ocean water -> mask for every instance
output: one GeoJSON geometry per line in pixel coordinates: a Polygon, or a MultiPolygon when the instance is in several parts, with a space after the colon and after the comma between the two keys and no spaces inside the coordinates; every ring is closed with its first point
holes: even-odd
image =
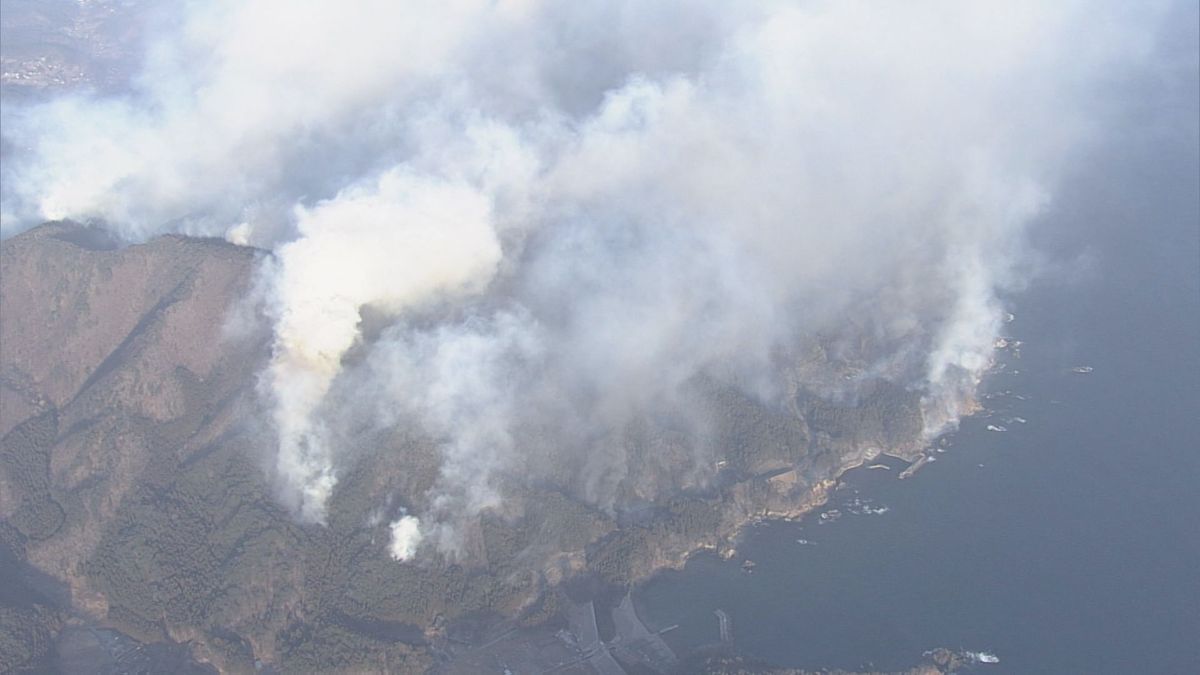
{"type": "Polygon", "coordinates": [[[907,668],[919,662],[923,651],[940,646],[994,652],[1001,663],[977,667],[987,673],[1200,673],[1200,196],[1193,7],[1169,48],[1179,57],[1169,71],[1119,84],[1129,103],[1112,112],[1105,138],[1066,182],[1035,232],[1033,246],[1054,262],[1035,284],[1008,299],[1016,318],[1005,329],[1023,344],[985,384],[990,412],[964,421],[945,451],[910,480],[896,480],[899,469],[854,469],[829,506],[843,514],[834,521],[772,522],[748,528],[733,560],[698,555],[680,572],[664,572],[641,586],[636,595],[642,615],[659,628],[679,624],[666,638],[682,653],[719,639],[715,608],[730,613],[737,651],[783,666],[815,668],[907,668]],[[747,558],[756,564],[748,574],[741,567],[747,558]]]}

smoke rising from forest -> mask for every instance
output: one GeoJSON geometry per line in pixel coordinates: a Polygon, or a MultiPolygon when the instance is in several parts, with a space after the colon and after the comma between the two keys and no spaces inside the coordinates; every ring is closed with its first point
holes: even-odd
{"type": "MultiPolygon", "coordinates": [[[[638,415],[651,414],[703,431],[704,421],[688,407],[687,383],[704,374],[776,404],[792,393],[779,365],[808,344],[870,343],[870,364],[856,380],[803,384],[830,396],[853,398],[856,382],[882,377],[921,393],[927,435],[953,428],[988,365],[1004,312],[1003,293],[1024,283],[1033,268],[1025,236],[1053,194],[1056,178],[1095,131],[1092,110],[1109,73],[1146,55],[1156,18],[1142,6],[1135,17],[1119,3],[1039,2],[543,2],[532,0],[336,3],[255,0],[190,4],[146,46],[145,68],[126,95],[102,97],[79,92],[8,113],[3,135],[16,151],[4,168],[3,224],[7,234],[48,218],[100,222],[135,241],[165,232],[211,235],[265,248],[260,298],[275,341],[259,386],[277,437],[273,463],[283,499],[304,520],[323,522],[344,461],[338,420],[350,416],[374,426],[413,424],[438,443],[439,480],[393,528],[392,556],[408,560],[426,542],[454,552],[463,518],[503,505],[502,475],[523,464],[532,445],[570,456],[583,498],[608,508],[629,471],[617,439],[638,415]]],[[[678,473],[702,481],[713,449],[700,447],[678,473]]]]}

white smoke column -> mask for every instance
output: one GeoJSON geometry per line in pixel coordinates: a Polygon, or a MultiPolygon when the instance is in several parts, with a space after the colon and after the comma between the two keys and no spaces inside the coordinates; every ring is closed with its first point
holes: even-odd
{"type": "Polygon", "coordinates": [[[349,189],[311,209],[297,208],[296,219],[300,238],[279,248],[272,276],[271,312],[275,322],[274,354],[264,381],[273,401],[279,448],[276,468],[288,490],[285,499],[309,521],[324,521],[326,501],[335,482],[331,450],[315,414],[340,367],[342,358],[359,337],[360,310],[368,304],[393,315],[420,303],[480,291],[491,278],[501,258],[501,247],[492,223],[489,198],[466,185],[416,175],[404,168],[386,172],[375,183],[349,189]]]}
{"type": "Polygon", "coordinates": [[[416,516],[405,515],[390,524],[390,533],[389,554],[394,560],[403,562],[411,559],[415,554],[423,538],[420,528],[420,521],[416,516]]]}
{"type": "Polygon", "coordinates": [[[524,314],[503,312],[487,320],[469,319],[461,324],[444,325],[432,331],[394,330],[375,346],[368,368],[379,390],[370,392],[380,404],[379,417],[389,424],[400,414],[415,415],[438,442],[443,456],[439,479],[427,497],[430,504],[423,533],[434,539],[440,551],[453,555],[460,551],[459,525],[479,512],[500,505],[501,497],[493,483],[495,474],[508,466],[514,449],[512,431],[517,392],[526,385],[543,351],[538,329],[524,314]]]}
{"type": "Polygon", "coordinates": [[[992,363],[993,344],[1002,320],[1002,307],[995,295],[988,271],[979,259],[978,253],[956,263],[963,269],[957,300],[936,341],[928,362],[926,381],[927,392],[922,400],[925,437],[930,440],[953,428],[962,416],[972,411],[976,389],[985,371],[992,363]]]}
{"type": "Polygon", "coordinates": [[[952,304],[933,340],[926,362],[922,408],[925,437],[930,440],[956,427],[961,417],[977,410],[976,391],[985,373],[993,364],[995,340],[1003,323],[1004,309],[997,292],[1018,285],[1013,267],[1023,253],[1020,239],[1025,227],[1043,208],[1048,198],[1044,191],[1034,184],[991,176],[985,182],[973,175],[965,192],[972,207],[954,215],[960,227],[949,234],[958,241],[951,246],[940,270],[944,287],[952,291],[952,304]],[[980,221],[980,211],[987,216],[980,221]]]}

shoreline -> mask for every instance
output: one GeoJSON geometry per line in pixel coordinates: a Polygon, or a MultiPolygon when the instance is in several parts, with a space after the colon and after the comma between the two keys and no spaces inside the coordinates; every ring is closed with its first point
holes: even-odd
{"type": "MultiPolygon", "coordinates": [[[[729,528],[723,528],[713,533],[716,541],[699,541],[678,556],[672,556],[657,560],[645,573],[636,575],[628,582],[630,589],[636,589],[648,583],[660,574],[669,571],[680,571],[695,556],[711,552],[728,561],[737,555],[737,541],[742,535],[746,527],[768,521],[798,522],[827,504],[846,473],[852,470],[864,467],[882,457],[886,457],[909,463],[898,475],[896,479],[905,479],[914,475],[920,468],[934,460],[929,453],[931,445],[922,443],[919,450],[894,449],[869,451],[842,465],[828,477],[815,482],[805,491],[792,508],[780,509],[765,508],[743,518],[729,528]]],[[[742,484],[757,480],[753,477],[742,484]]]]}

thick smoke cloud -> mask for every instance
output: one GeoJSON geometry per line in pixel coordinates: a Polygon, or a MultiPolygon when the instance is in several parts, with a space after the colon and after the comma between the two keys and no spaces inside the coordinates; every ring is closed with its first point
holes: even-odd
{"type": "MultiPolygon", "coordinates": [[[[864,378],[885,377],[922,392],[927,435],[954,427],[987,366],[1004,310],[1000,295],[1028,274],[1023,234],[1052,194],[1056,177],[1093,130],[1090,117],[1106,74],[1146,54],[1157,10],[1080,2],[684,2],[549,3],[527,0],[355,4],[254,0],[191,5],[160,41],[149,46],[144,74],[126,98],[68,97],[11,114],[3,134],[20,152],[5,168],[3,219],[8,232],[45,218],[97,220],[136,240],[165,230],[214,235],[274,250],[261,271],[275,349],[260,384],[279,435],[275,465],[284,499],[305,519],[322,522],[340,467],[339,435],[328,423],[347,405],[379,427],[413,422],[440,445],[442,472],[419,512],[393,522],[392,556],[407,561],[423,541],[454,552],[462,519],[503,504],[498,475],[528,463],[543,445],[577,453],[580,494],[610,507],[628,470],[619,439],[627,425],[648,411],[702,429],[687,403],[684,384],[703,372],[770,402],[794,393],[779,363],[808,340],[854,333],[878,344],[864,378]],[[340,378],[351,378],[372,403],[330,395],[340,378]],[[366,315],[383,327],[363,334],[366,315]]],[[[683,482],[704,480],[702,449],[677,472],[683,482]]],[[[839,397],[854,382],[801,384],[839,397]]]]}
{"type": "Polygon", "coordinates": [[[278,470],[287,483],[302,487],[297,508],[307,517],[319,521],[334,481],[329,448],[314,414],[340,369],[342,358],[359,338],[360,310],[368,304],[394,315],[435,298],[477,292],[492,278],[502,254],[491,220],[489,200],[474,189],[402,171],[389,171],[370,186],[350,188],[310,209],[298,206],[295,215],[299,238],[280,246],[273,262],[270,312],[275,326],[275,352],[264,381],[266,395],[274,399],[275,420],[280,446],[278,470]]]}

